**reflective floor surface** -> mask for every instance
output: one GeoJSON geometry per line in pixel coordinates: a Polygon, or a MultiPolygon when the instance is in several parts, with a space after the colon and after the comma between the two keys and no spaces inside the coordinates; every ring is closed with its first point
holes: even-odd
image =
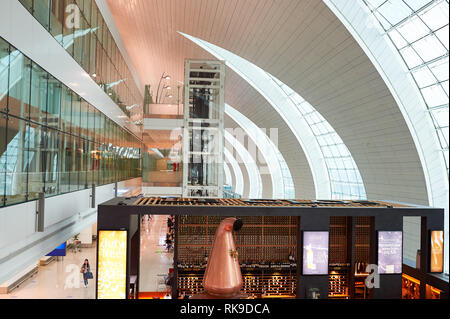
{"type": "Polygon", "coordinates": [[[151,219],[145,218],[142,223],[141,228],[141,242],[140,265],[140,286],[139,288],[140,292],[156,292],[167,291],[167,287],[165,284],[165,279],[169,273],[169,269],[173,267],[173,251],[167,252],[165,244],[167,229],[167,220],[168,216],[164,215],[152,215],[151,219]]]}

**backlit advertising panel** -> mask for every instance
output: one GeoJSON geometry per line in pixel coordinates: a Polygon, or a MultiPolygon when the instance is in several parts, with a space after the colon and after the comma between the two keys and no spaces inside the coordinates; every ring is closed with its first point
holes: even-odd
{"type": "Polygon", "coordinates": [[[430,254],[431,252],[430,265],[430,272],[441,273],[443,272],[443,231],[431,231],[431,247],[430,254]]]}
{"type": "Polygon", "coordinates": [[[378,231],[378,272],[381,274],[402,274],[402,231],[378,231]]]}
{"type": "Polygon", "coordinates": [[[126,275],[127,253],[127,231],[113,231],[99,230],[98,249],[98,276],[97,299],[126,299],[126,275]]]}
{"type": "Polygon", "coordinates": [[[328,275],[328,251],[329,233],[325,231],[303,231],[303,275],[328,275]]]}

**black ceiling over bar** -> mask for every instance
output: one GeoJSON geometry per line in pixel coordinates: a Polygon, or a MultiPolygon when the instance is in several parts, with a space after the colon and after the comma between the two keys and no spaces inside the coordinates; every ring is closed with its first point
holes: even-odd
{"type": "Polygon", "coordinates": [[[316,214],[334,216],[377,216],[382,215],[386,216],[391,214],[397,216],[432,216],[443,219],[444,209],[385,201],[372,201],[368,203],[357,201],[341,201],[291,200],[278,199],[274,200],[260,199],[256,200],[216,199],[199,200],[192,198],[172,198],[146,197],[118,197],[103,203],[99,207],[99,214],[107,214],[111,212],[123,214],[154,214],[193,215],[198,216],[202,215],[215,216],[298,216],[316,214]]]}

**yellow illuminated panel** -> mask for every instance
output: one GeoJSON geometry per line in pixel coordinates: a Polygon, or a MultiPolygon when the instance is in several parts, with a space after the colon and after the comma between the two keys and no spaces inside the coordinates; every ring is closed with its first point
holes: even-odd
{"type": "Polygon", "coordinates": [[[126,279],[127,247],[127,231],[99,231],[98,250],[98,280],[97,299],[125,299],[126,295],[126,279]]]}
{"type": "Polygon", "coordinates": [[[432,231],[431,234],[431,250],[430,271],[432,272],[436,272],[438,273],[443,272],[443,231],[432,231]]]}

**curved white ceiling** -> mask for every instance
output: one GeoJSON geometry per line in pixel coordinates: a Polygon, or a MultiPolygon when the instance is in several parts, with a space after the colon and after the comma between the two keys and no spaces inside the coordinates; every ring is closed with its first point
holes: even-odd
{"type": "Polygon", "coordinates": [[[352,156],[340,137],[326,120],[308,102],[286,85],[254,64],[226,50],[201,39],[179,32],[183,36],[189,39],[219,59],[225,61],[227,65],[242,77],[262,95],[282,117],[295,135],[299,143],[305,151],[311,168],[316,186],[317,197],[326,198],[330,197],[337,199],[356,199],[367,198],[361,176],[352,156]]]}
{"type": "MultiPolygon", "coordinates": [[[[215,0],[167,0],[163,1],[135,0],[107,0],[126,47],[143,83],[156,86],[163,71],[172,75],[172,86],[183,80],[183,59],[208,59],[213,58],[210,54],[178,34],[177,30],[193,35],[235,53],[265,70],[297,92],[320,112],[342,139],[354,158],[364,182],[365,190],[369,199],[387,199],[422,204],[427,203],[427,189],[422,167],[415,144],[396,102],[379,73],[353,36],[339,19],[322,0],[237,0],[233,1],[215,0]]],[[[280,150],[288,163],[295,183],[297,196],[308,198],[321,195],[315,190],[317,178],[313,180],[310,162],[300,147],[297,139],[278,113],[250,86],[230,69],[227,74],[226,99],[260,127],[280,127],[280,150]]],[[[320,155],[320,147],[312,134],[311,142],[320,155]]],[[[331,194],[330,183],[318,187],[331,194]]],[[[327,179],[326,162],[322,159],[323,175],[327,179]]]]}
{"type": "Polygon", "coordinates": [[[224,148],[224,153],[225,159],[231,166],[234,173],[235,179],[235,184],[233,185],[234,189],[234,192],[242,196],[244,191],[244,181],[242,172],[240,167],[236,160],[233,156],[231,152],[226,148],[224,148]]]}
{"type": "Polygon", "coordinates": [[[382,3],[372,0],[362,0],[368,7],[374,17],[378,20],[387,36],[392,42],[400,55],[420,92],[419,97],[423,99],[436,130],[436,134],[440,143],[441,152],[444,157],[448,174],[449,166],[449,76],[449,0],[425,0],[419,1],[403,0],[392,3],[382,3]]]}
{"type": "MultiPolygon", "coordinates": [[[[239,156],[238,157],[242,162],[245,166],[249,177],[249,191],[248,198],[261,198],[262,194],[262,187],[261,176],[257,165],[255,161],[251,155],[245,147],[231,134],[226,130],[224,135],[226,141],[225,146],[228,146],[234,148],[239,156]]],[[[243,194],[238,192],[236,192],[236,193],[243,194]]],[[[234,156],[230,154],[228,155],[234,156]]]]}
{"type": "Polygon", "coordinates": [[[225,161],[224,163],[224,169],[225,181],[225,185],[231,186],[233,185],[233,181],[230,169],[227,163],[225,161]]]}

